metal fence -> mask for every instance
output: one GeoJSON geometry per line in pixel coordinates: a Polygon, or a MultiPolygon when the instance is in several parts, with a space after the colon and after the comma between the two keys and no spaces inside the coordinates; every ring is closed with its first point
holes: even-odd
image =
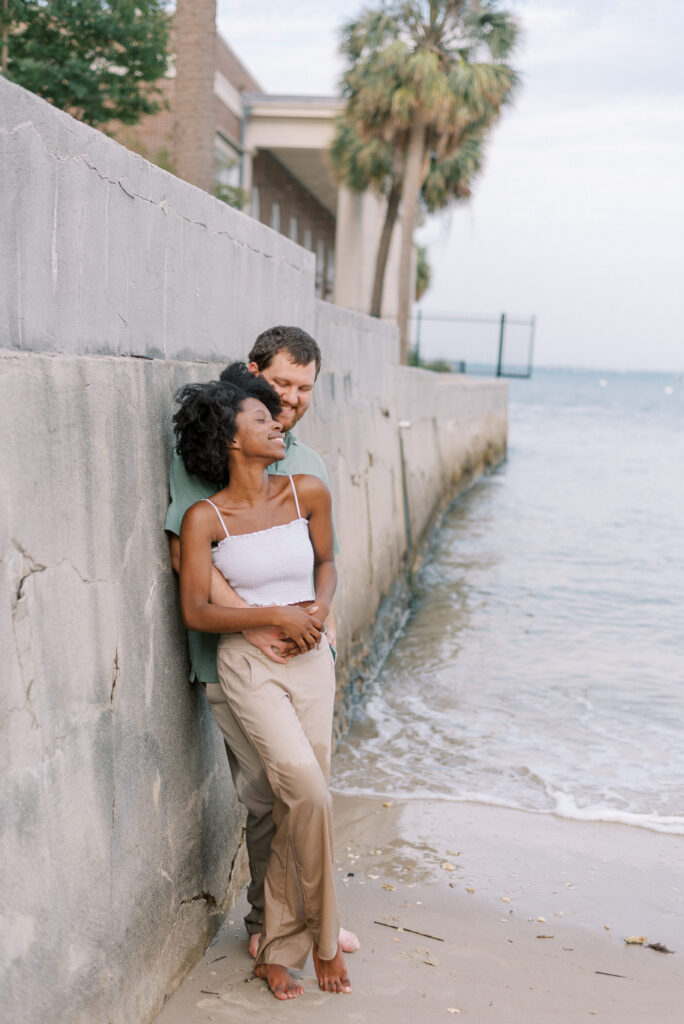
{"type": "Polygon", "coordinates": [[[463,315],[447,313],[428,313],[419,309],[414,317],[414,345],[411,361],[417,365],[426,365],[471,374],[528,379],[532,376],[536,325],[536,316],[512,316],[502,313],[498,316],[463,315]]]}

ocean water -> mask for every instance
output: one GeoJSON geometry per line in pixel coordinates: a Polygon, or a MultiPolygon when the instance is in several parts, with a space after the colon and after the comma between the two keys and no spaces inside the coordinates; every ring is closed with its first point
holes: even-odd
{"type": "Polygon", "coordinates": [[[414,605],[404,628],[378,676],[368,686],[334,758],[332,786],[340,792],[481,802],[582,819],[616,821],[684,835],[684,378],[677,375],[538,370],[532,380],[510,382],[509,460],[455,501],[433,541],[418,580],[414,605]]]}

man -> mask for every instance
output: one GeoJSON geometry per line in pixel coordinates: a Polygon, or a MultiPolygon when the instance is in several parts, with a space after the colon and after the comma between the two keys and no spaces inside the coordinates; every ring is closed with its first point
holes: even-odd
{"type": "MultiPolygon", "coordinates": [[[[188,632],[192,679],[201,683],[225,741],[231,772],[239,799],[247,808],[246,838],[251,878],[248,894],[250,909],[245,919],[251,955],[256,956],[263,920],[264,902],[264,881],[274,830],[272,811],[274,797],[260,759],[235,720],[219,684],[216,663],[218,636],[188,632]]],[[[283,475],[305,473],[317,476],[329,486],[325,466],[320,456],[296,438],[290,431],[308,409],[321,363],[320,349],[312,337],[298,327],[275,326],[259,335],[249,354],[249,370],[265,378],[277,392],[283,406],[278,419],[285,431],[286,453],[284,458],[268,467],[268,472],[283,475]]],[[[169,536],[172,567],[178,572],[180,564],[180,526],[185,511],[197,501],[214,493],[215,486],[188,474],[178,453],[174,453],[170,474],[170,504],[164,525],[169,536]]],[[[245,630],[244,636],[274,661],[282,663],[299,650],[277,630],[270,628],[245,630]]],[[[246,604],[214,567],[212,571],[210,595],[212,603],[230,607],[240,607],[246,604]]],[[[351,952],[359,948],[358,939],[353,933],[340,929],[340,941],[344,952],[351,952]]],[[[332,648],[337,647],[333,611],[325,623],[328,640],[332,648]]],[[[220,377],[230,380],[231,370],[229,366],[220,377]]]]}

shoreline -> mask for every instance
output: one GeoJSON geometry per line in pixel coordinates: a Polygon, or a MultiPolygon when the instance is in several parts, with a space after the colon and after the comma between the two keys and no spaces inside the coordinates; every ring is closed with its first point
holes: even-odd
{"type": "MultiPolygon", "coordinates": [[[[615,825],[628,827],[664,835],[678,836],[684,838],[684,816],[670,815],[659,816],[636,812],[622,812],[608,808],[586,815],[579,809],[576,814],[561,812],[558,808],[540,809],[523,807],[512,803],[498,802],[495,798],[489,799],[473,795],[464,797],[455,797],[445,794],[418,791],[414,794],[401,794],[392,796],[392,803],[397,805],[418,802],[441,804],[488,807],[496,810],[509,811],[541,817],[551,817],[561,821],[568,821],[599,825],[615,825]]],[[[387,794],[377,791],[356,791],[346,792],[341,788],[331,783],[330,790],[333,797],[341,799],[354,799],[384,802],[388,800],[387,794]]]]}
{"type": "MultiPolygon", "coordinates": [[[[360,934],[362,950],[346,958],[354,990],[350,996],[331,996],[318,992],[310,960],[303,974],[304,996],[276,1009],[303,1019],[366,1023],[448,1020],[447,1014],[499,1024],[586,1020],[589,1015],[622,1024],[676,1024],[681,1018],[684,953],[682,838],[621,824],[579,821],[480,804],[420,800],[398,801],[335,794],[336,867],[342,924],[360,934]],[[668,955],[623,940],[641,935],[674,951],[668,955]]],[[[158,1017],[159,1024],[203,1024],[211,1020],[273,1020],[277,1004],[261,982],[252,979],[241,917],[244,912],[244,892],[211,947],[158,1017]]]]}

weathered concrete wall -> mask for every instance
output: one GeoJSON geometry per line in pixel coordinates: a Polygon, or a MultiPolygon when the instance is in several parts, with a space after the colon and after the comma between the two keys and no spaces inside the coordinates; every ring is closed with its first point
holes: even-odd
{"type": "Polygon", "coordinates": [[[419,553],[421,537],[434,516],[441,497],[448,499],[487,469],[501,462],[505,456],[507,433],[507,390],[500,382],[450,375],[436,375],[428,371],[397,367],[401,437],[404,457],[408,509],[415,552],[419,553]]]}
{"type": "Polygon", "coordinates": [[[0,253],[0,307],[7,318],[5,348],[78,353],[136,354],[173,359],[225,359],[227,353],[242,352],[244,339],[277,322],[314,326],[314,256],[289,240],[183,182],[102,135],[0,78],[0,221],[3,243],[0,253]]]}
{"type": "Polygon", "coordinates": [[[2,592],[0,623],[4,681],[0,693],[2,859],[0,917],[2,1019],[20,1022],[132,1022],[148,1019],[159,1003],[160,987],[183,975],[205,943],[224,896],[243,823],[226,777],[224,750],[201,695],[186,684],[183,636],[168,625],[178,619],[177,599],[160,524],[166,504],[170,409],[174,388],[188,376],[173,364],[116,358],[4,353],[0,359],[3,503],[0,517],[2,592]]]}
{"type": "Polygon", "coordinates": [[[239,856],[242,819],[232,791],[222,744],[201,694],[190,688],[175,588],[161,527],[165,508],[174,391],[187,380],[213,378],[227,358],[242,356],[259,330],[276,322],[296,322],[318,336],[325,364],[300,435],[322,453],[329,466],[342,549],[337,607],[347,668],[364,664],[378,607],[407,567],[407,521],[415,544],[443,495],[505,452],[506,392],[502,386],[399,368],[396,332],[385,325],[314,300],[313,259],[287,240],[192,188],[0,78],[0,416],[4,501],[0,509],[0,568],[4,596],[0,614],[4,685],[0,693],[0,758],[4,775],[0,804],[0,1015],[23,1024],[134,1024],[150,1020],[211,937],[241,875],[239,856]]]}

